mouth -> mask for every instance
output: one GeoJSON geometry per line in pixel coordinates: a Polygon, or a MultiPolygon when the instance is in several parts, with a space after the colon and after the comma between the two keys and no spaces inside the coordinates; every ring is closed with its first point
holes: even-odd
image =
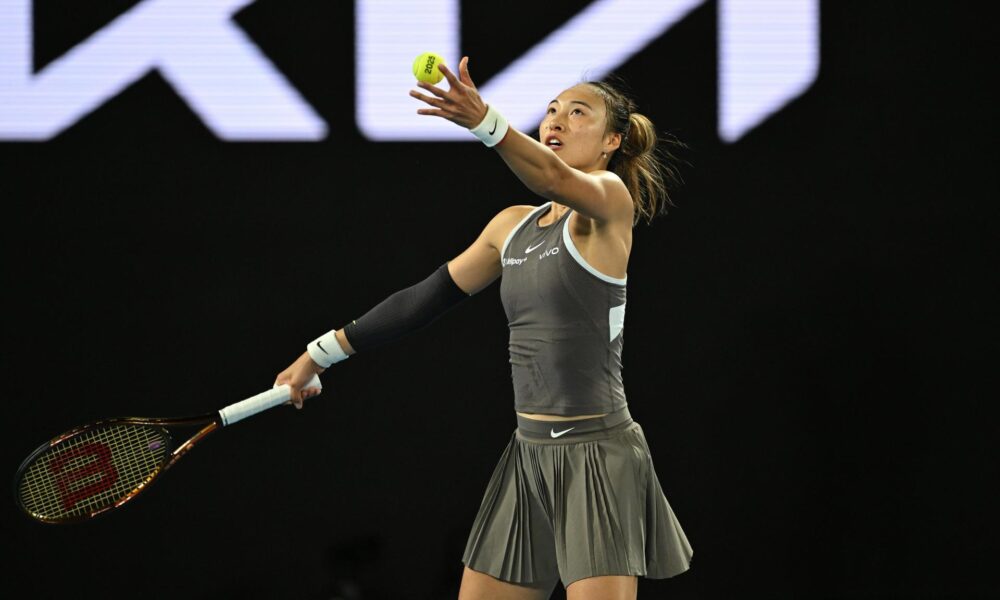
{"type": "Polygon", "coordinates": [[[545,138],[544,144],[548,147],[555,151],[557,151],[562,148],[562,141],[558,139],[555,135],[550,135],[545,138]]]}

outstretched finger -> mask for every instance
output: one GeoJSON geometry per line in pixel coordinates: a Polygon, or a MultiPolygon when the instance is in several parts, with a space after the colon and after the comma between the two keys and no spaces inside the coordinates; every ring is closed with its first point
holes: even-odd
{"type": "Polygon", "coordinates": [[[460,76],[461,81],[467,85],[474,88],[475,86],[471,78],[468,67],[468,57],[466,56],[461,59],[459,66],[460,76]]]}
{"type": "Polygon", "coordinates": [[[447,92],[433,85],[426,82],[418,81],[417,86],[427,90],[431,92],[437,96],[443,99],[447,97],[447,92]]]}
{"type": "Polygon", "coordinates": [[[444,118],[449,118],[449,114],[442,110],[438,109],[418,109],[417,113],[421,115],[438,116],[444,118]]]}
{"type": "Polygon", "coordinates": [[[462,85],[462,84],[450,70],[443,63],[439,63],[438,66],[439,70],[444,74],[448,81],[451,89],[454,89],[462,85]]]}
{"type": "Polygon", "coordinates": [[[421,94],[418,92],[411,90],[409,94],[410,96],[420,100],[432,106],[439,108],[443,108],[447,105],[447,101],[421,94]]]}

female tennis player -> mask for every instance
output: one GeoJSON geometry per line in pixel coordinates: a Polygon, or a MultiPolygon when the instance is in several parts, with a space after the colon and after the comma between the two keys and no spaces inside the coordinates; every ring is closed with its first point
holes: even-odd
{"type": "Polygon", "coordinates": [[[450,90],[418,82],[432,97],[413,90],[411,96],[427,104],[418,114],[444,118],[470,130],[501,157],[530,191],[549,200],[537,206],[515,204],[497,213],[470,247],[416,285],[399,291],[341,329],[320,336],[275,382],[290,384],[296,408],[319,390],[302,388],[313,375],[357,352],[368,350],[421,327],[501,277],[500,295],[511,328],[509,345],[517,426],[488,484],[464,552],[460,600],[547,599],[560,579],[570,600],[637,598],[637,577],[667,578],[688,570],[694,553],[660,486],[642,428],[629,416],[621,373],[627,266],[635,224],[664,212],[672,169],[657,153],[657,134],[652,124],[621,91],[604,82],[584,82],[565,90],[549,103],[536,140],[510,127],[497,109],[485,103],[471,80],[466,56],[459,64],[459,77],[442,65],[450,90]]]}

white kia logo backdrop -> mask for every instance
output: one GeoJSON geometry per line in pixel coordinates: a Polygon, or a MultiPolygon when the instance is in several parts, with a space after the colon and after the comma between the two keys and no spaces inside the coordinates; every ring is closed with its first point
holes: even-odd
{"type": "MultiPolygon", "coordinates": [[[[231,141],[318,141],[327,138],[328,125],[231,17],[254,0],[144,0],[36,73],[32,63],[33,41],[32,0],[0,0],[0,140],[49,140],[155,69],[218,138],[231,141]]],[[[723,141],[735,142],[812,86],[819,69],[819,0],[718,0],[718,132],[723,141]]],[[[489,80],[477,82],[484,97],[497,106],[514,126],[527,132],[535,129],[552,94],[579,81],[585,75],[597,79],[611,72],[663,34],[706,0],[595,0],[489,80]]],[[[415,118],[415,108],[406,91],[414,86],[410,65],[420,52],[437,51],[454,64],[461,55],[460,0],[356,0],[356,122],[363,135],[371,141],[476,141],[445,120],[415,118]]]]}
{"type": "MultiPolygon", "coordinates": [[[[591,3],[523,55],[513,58],[509,65],[489,81],[476,82],[481,94],[521,131],[534,131],[553,95],[577,83],[585,73],[594,80],[608,74],[659,37],[706,0],[598,0],[591,3]]],[[[719,136],[732,143],[808,89],[817,76],[819,61],[819,0],[719,0],[719,136]]],[[[454,65],[460,56],[460,0],[358,0],[356,4],[357,76],[357,123],[366,138],[377,141],[435,140],[476,141],[465,132],[443,119],[414,119],[415,108],[406,91],[414,86],[409,66],[422,51],[437,51],[454,65]]]]}

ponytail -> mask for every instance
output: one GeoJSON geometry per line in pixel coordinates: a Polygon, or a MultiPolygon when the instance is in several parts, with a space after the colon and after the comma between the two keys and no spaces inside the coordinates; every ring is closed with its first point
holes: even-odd
{"type": "Polygon", "coordinates": [[[637,112],[635,103],[616,87],[604,81],[586,82],[595,88],[604,99],[607,108],[608,132],[620,133],[623,137],[619,148],[613,153],[607,168],[620,177],[629,191],[635,206],[633,227],[643,218],[650,224],[654,217],[667,214],[667,206],[674,206],[669,193],[683,182],[675,165],[679,160],[672,151],[688,147],[669,133],[661,139],[649,118],[637,112]]]}

